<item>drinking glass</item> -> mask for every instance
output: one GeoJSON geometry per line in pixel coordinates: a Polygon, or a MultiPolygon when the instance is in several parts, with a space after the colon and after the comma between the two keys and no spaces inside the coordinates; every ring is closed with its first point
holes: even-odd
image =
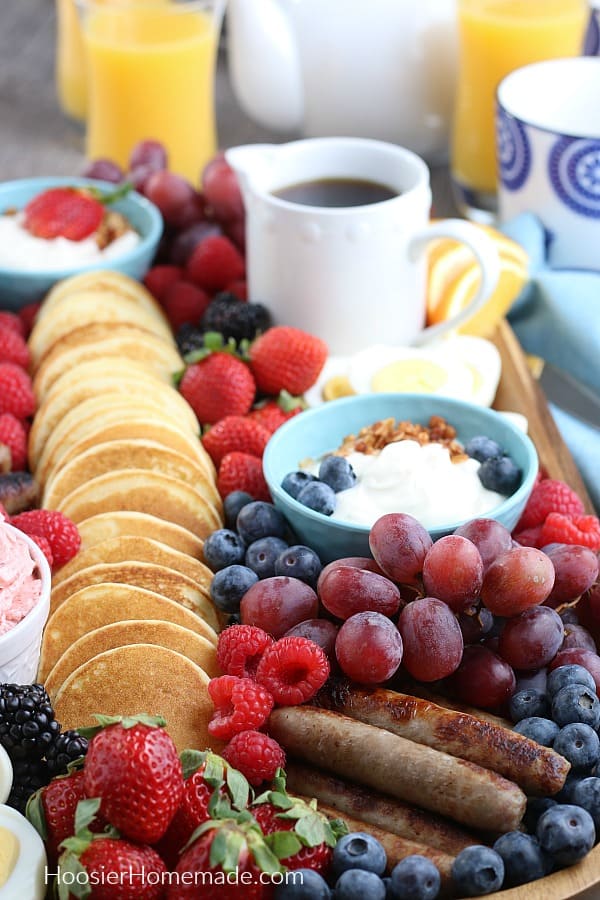
{"type": "Polygon", "coordinates": [[[83,42],[75,0],[56,0],[56,40],[55,73],[56,87],[59,103],[65,114],[76,119],[84,120],[86,111],[86,74],[83,42]]]}
{"type": "Polygon", "coordinates": [[[492,221],[496,208],[495,93],[499,83],[510,72],[531,62],[560,57],[577,56],[581,51],[589,12],[586,0],[458,0],[460,51],[459,75],[451,147],[451,173],[456,200],[463,214],[480,221],[492,221]]]}

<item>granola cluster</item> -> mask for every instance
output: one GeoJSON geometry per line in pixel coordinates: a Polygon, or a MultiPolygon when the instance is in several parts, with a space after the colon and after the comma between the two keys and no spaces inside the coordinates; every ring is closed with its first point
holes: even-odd
{"type": "Polygon", "coordinates": [[[358,452],[368,455],[372,455],[378,453],[388,444],[404,440],[413,440],[422,445],[433,443],[438,443],[447,448],[453,463],[462,462],[468,458],[462,445],[456,439],[456,429],[440,416],[431,416],[428,426],[406,421],[398,422],[393,418],[382,420],[361,429],[358,435],[349,435],[345,437],[340,447],[334,452],[338,455],[347,456],[353,452],[358,452]]]}

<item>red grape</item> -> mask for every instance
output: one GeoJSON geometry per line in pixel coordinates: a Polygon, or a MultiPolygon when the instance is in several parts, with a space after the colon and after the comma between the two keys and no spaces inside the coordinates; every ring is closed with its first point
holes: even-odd
{"type": "Polygon", "coordinates": [[[484,604],[495,614],[506,616],[513,616],[532,606],[543,603],[551,592],[554,582],[554,570],[551,560],[542,551],[527,547],[518,547],[510,550],[496,558],[489,567],[484,577],[481,595],[484,604]]]}
{"type": "Polygon", "coordinates": [[[594,584],[598,576],[599,568],[598,558],[595,552],[589,548],[575,545],[565,545],[559,544],[544,549],[552,562],[555,570],[555,580],[553,588],[549,596],[545,602],[554,608],[564,602],[573,600],[579,597],[594,584]]]}
{"type": "Polygon", "coordinates": [[[320,593],[321,584],[330,571],[341,566],[347,566],[374,572],[380,575],[385,575],[373,559],[365,557],[345,557],[333,561],[325,566],[320,573],[317,583],[317,593],[320,593]]]}
{"type": "Polygon", "coordinates": [[[396,582],[414,583],[418,575],[422,572],[424,559],[433,542],[429,534],[417,520],[408,514],[392,513],[383,516],[376,521],[371,530],[369,541],[371,551],[375,559],[386,575],[396,582]]]}
{"type": "Polygon", "coordinates": [[[84,177],[107,181],[114,183],[119,183],[123,181],[125,177],[124,173],[120,167],[110,159],[101,159],[95,160],[88,164],[83,173],[84,177]]]}
{"type": "Polygon", "coordinates": [[[484,573],[496,557],[512,548],[512,540],[510,532],[499,522],[493,519],[479,518],[471,521],[459,527],[454,533],[470,540],[478,548],[484,567],[484,573]]]}
{"type": "Polygon", "coordinates": [[[467,538],[457,535],[449,535],[438,540],[428,551],[423,564],[423,583],[427,594],[445,602],[457,613],[472,607],[479,596],[483,581],[483,563],[477,547],[467,538]]]}
{"type": "Polygon", "coordinates": [[[170,260],[174,265],[185,266],[194,249],[206,238],[210,236],[218,236],[222,234],[221,228],[215,223],[204,221],[199,221],[181,231],[174,239],[170,248],[170,260]]]}
{"type": "Polygon", "coordinates": [[[494,618],[491,612],[487,608],[483,606],[471,613],[462,613],[458,615],[458,622],[463,636],[463,640],[465,644],[477,643],[490,632],[494,625],[494,618]]]}
{"type": "Polygon", "coordinates": [[[127,181],[131,182],[136,190],[142,193],[144,193],[146,183],[150,177],[156,170],[147,165],[139,165],[129,171],[126,176],[127,181]]]}
{"type": "Polygon", "coordinates": [[[245,219],[238,219],[238,220],[226,223],[225,224],[225,228],[227,235],[242,253],[245,254],[246,248],[246,226],[245,219]]]}
{"type": "Polygon", "coordinates": [[[591,588],[586,594],[586,605],[592,620],[596,623],[600,623],[600,583],[591,588]]]}
{"type": "Polygon", "coordinates": [[[564,628],[565,636],[560,650],[579,648],[589,650],[595,654],[597,651],[597,646],[593,637],[585,627],[577,624],[565,624],[564,628]]]}
{"type": "Polygon", "coordinates": [[[514,668],[521,670],[535,670],[546,666],[554,657],[560,648],[564,635],[564,628],[561,618],[553,609],[543,606],[537,606],[526,610],[517,616],[508,620],[499,640],[499,654],[514,668]]]}
{"type": "Polygon", "coordinates": [[[388,680],[397,670],[402,660],[403,646],[401,635],[391,620],[377,612],[360,612],[348,619],[341,627],[336,638],[335,649],[338,662],[343,672],[351,679],[366,684],[378,684],[388,680]]]}
{"type": "Polygon", "coordinates": [[[170,224],[174,222],[181,211],[195,196],[194,190],[190,183],[180,176],[167,171],[157,171],[150,175],[144,185],[144,192],[147,198],[158,207],[166,222],[170,224]]]}
{"type": "Polygon", "coordinates": [[[453,673],[460,663],[463,652],[463,637],[458,623],[450,608],[440,600],[434,598],[426,597],[414,601],[406,606],[400,615],[398,626],[404,645],[403,665],[412,677],[425,682],[435,681],[453,673]]]}
{"type": "Polygon", "coordinates": [[[179,230],[188,228],[204,220],[205,218],[205,212],[204,199],[202,195],[196,192],[180,209],[171,215],[170,225],[179,230]]]}
{"type": "Polygon", "coordinates": [[[317,618],[313,618],[301,622],[290,629],[284,636],[298,636],[307,638],[320,646],[330,660],[335,659],[335,643],[339,628],[332,622],[326,619],[317,618]]]}
{"type": "Polygon", "coordinates": [[[543,668],[536,671],[521,674],[517,679],[515,688],[515,692],[532,688],[539,690],[543,693],[546,693],[547,677],[547,668],[543,668]]]}
{"type": "Polygon", "coordinates": [[[551,671],[560,666],[575,664],[580,665],[589,671],[596,683],[596,690],[600,693],[600,656],[588,650],[580,648],[573,648],[559,651],[551,663],[549,667],[551,671]]]}
{"type": "Polygon", "coordinates": [[[255,582],[245,594],[240,605],[241,623],[258,626],[276,638],[282,637],[289,629],[303,621],[317,617],[318,613],[318,599],[316,593],[305,583],[295,578],[284,576],[275,576],[255,582]]]}
{"type": "Polygon", "coordinates": [[[489,649],[479,645],[465,648],[462,661],[457,670],[449,680],[449,683],[459,699],[470,705],[492,710],[501,708],[513,694],[516,682],[514,673],[510,665],[489,649]]]}
{"type": "Polygon", "coordinates": [[[397,587],[386,577],[363,569],[349,566],[339,566],[329,571],[325,578],[320,580],[319,597],[324,607],[332,614],[341,619],[347,619],[359,612],[373,611],[391,617],[398,611],[401,601],[400,593],[397,587]]]}
{"type": "Polygon", "coordinates": [[[153,171],[166,170],[168,167],[168,158],[166,149],[161,143],[155,140],[144,140],[137,143],[132,150],[129,159],[129,164],[130,170],[142,165],[150,167],[153,171]]]}
{"type": "Polygon", "coordinates": [[[208,205],[213,209],[215,217],[220,221],[227,223],[244,218],[244,206],[242,196],[236,174],[226,161],[223,155],[219,155],[208,163],[202,174],[202,186],[208,205]]]}

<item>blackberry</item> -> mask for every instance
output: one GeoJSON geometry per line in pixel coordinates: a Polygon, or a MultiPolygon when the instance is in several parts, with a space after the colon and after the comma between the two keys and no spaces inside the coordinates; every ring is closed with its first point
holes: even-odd
{"type": "Polygon", "coordinates": [[[40,788],[48,784],[51,779],[47,764],[44,760],[36,759],[32,760],[19,760],[13,761],[13,784],[6,804],[24,814],[29,797],[40,788]]]}
{"type": "Polygon", "coordinates": [[[87,753],[88,741],[75,730],[69,730],[59,735],[53,745],[49,747],[46,753],[46,759],[48,766],[49,773],[52,778],[58,775],[67,773],[69,764],[83,756],[87,753]]]}
{"type": "Polygon", "coordinates": [[[176,341],[179,352],[183,357],[204,347],[204,332],[196,325],[185,323],[178,330],[176,336],[176,341]]]}
{"type": "Polygon", "coordinates": [[[2,684],[0,688],[0,741],[13,761],[42,758],[60,733],[60,726],[54,717],[54,712],[48,695],[41,684],[24,685],[2,684]]]}
{"type": "Polygon", "coordinates": [[[265,331],[271,326],[271,317],[267,308],[263,304],[240,301],[233,293],[222,292],[215,297],[206,310],[201,322],[202,331],[213,331],[221,333],[224,339],[233,338],[239,343],[242,339],[253,340],[260,333],[265,331]]]}

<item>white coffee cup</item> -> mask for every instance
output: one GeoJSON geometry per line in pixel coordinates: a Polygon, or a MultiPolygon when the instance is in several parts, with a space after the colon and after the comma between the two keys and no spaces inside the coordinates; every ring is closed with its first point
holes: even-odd
{"type": "Polygon", "coordinates": [[[497,140],[499,171],[499,215],[503,222],[523,212],[531,212],[538,216],[548,233],[548,259],[552,267],[600,270],[600,82],[600,57],[575,57],[538,62],[513,71],[500,83],[497,94],[497,140]]]}
{"type": "Polygon", "coordinates": [[[383,343],[401,345],[421,343],[457,327],[481,307],[496,286],[500,268],[496,248],[484,232],[461,220],[445,220],[429,223],[431,196],[428,167],[415,153],[391,144],[359,138],[319,138],[278,145],[248,145],[227,150],[226,158],[239,176],[246,207],[246,229],[249,293],[252,299],[268,305],[276,322],[301,328],[322,338],[334,354],[352,353],[370,344],[383,343]],[[426,247],[429,241],[445,236],[468,244],[482,269],[481,285],[470,306],[450,320],[425,330],[426,294],[426,247]],[[273,192],[296,184],[327,179],[371,180],[398,193],[390,199],[362,206],[332,208],[301,205],[274,196],[273,192]]]}

